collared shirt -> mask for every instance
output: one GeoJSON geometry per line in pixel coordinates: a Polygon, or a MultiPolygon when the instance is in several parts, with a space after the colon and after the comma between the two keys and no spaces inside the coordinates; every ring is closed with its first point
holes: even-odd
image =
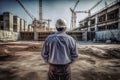
{"type": "Polygon", "coordinates": [[[74,62],[75,60],[78,56],[78,51],[75,40],[70,36],[65,33],[66,32],[59,32],[61,31],[57,32],[56,33],[51,35],[46,38],[42,51],[41,56],[42,54],[43,59],[48,63],[53,64],[66,64],[74,62]]]}

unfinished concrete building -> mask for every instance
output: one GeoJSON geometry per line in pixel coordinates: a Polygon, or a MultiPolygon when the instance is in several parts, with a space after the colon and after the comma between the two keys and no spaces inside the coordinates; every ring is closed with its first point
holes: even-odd
{"type": "MultiPolygon", "coordinates": [[[[50,25],[49,21],[45,20],[44,19],[40,25],[40,23],[37,19],[36,22],[36,30],[37,32],[41,32],[48,31],[50,26],[50,25]]],[[[35,24],[33,20],[32,27],[34,27],[34,23],[35,24]]]]}
{"type": "Polygon", "coordinates": [[[20,37],[19,33],[20,34],[19,32],[24,31],[27,31],[27,25],[26,21],[25,21],[17,16],[14,16],[12,13],[8,12],[4,12],[4,13],[0,15],[0,41],[8,41],[9,40],[14,41],[15,39],[15,41],[19,39],[20,37]],[[24,30],[24,26],[26,29],[24,30]]]}
{"type": "Polygon", "coordinates": [[[89,17],[88,17],[83,20],[79,22],[79,27],[73,30],[74,31],[83,31],[83,40],[93,40],[102,41],[111,40],[116,41],[114,40],[119,41],[120,41],[120,0],[116,0],[116,1],[108,5],[104,8],[102,9],[98,12],[89,17]]]}
{"type": "Polygon", "coordinates": [[[4,30],[9,31],[13,31],[13,14],[12,14],[9,12],[4,12],[3,15],[3,20],[4,26],[4,30]]]}
{"type": "Polygon", "coordinates": [[[14,22],[13,25],[13,31],[15,32],[19,32],[20,30],[20,18],[17,16],[12,17],[14,18],[13,21],[14,22]]]}
{"type": "Polygon", "coordinates": [[[5,13],[1,14],[0,19],[0,41],[4,41],[13,40],[17,40],[18,37],[18,33],[14,32],[13,31],[13,14],[9,12],[3,12],[5,13]]]}

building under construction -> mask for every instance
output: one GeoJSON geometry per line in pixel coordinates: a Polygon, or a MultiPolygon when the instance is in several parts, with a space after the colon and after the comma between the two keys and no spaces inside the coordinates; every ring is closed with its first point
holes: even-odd
{"type": "Polygon", "coordinates": [[[8,41],[8,40],[12,41],[10,40],[14,41],[18,40],[20,37],[20,32],[33,32],[33,27],[31,26],[28,27],[27,22],[23,19],[17,16],[14,16],[12,13],[8,12],[4,12],[4,13],[0,15],[0,40],[3,41],[8,41]]]}
{"type": "MultiPolygon", "coordinates": [[[[39,22],[37,22],[36,27],[36,34],[34,31],[34,26],[33,24],[35,23],[27,25],[27,22],[23,19],[17,16],[14,16],[12,13],[8,12],[4,12],[4,13],[0,15],[0,41],[10,41],[25,40],[37,40],[44,41],[47,36],[54,33],[55,31],[50,30],[49,26],[48,28],[49,23],[45,20],[43,21],[42,26],[43,27],[39,27],[39,22]]],[[[82,39],[81,32],[66,32],[69,34],[73,36],[74,38],[79,40],[79,38],[82,39]]]]}
{"type": "Polygon", "coordinates": [[[82,40],[88,40],[101,41],[105,41],[109,40],[114,41],[120,41],[120,0],[116,0],[116,1],[108,5],[107,6],[96,13],[89,17],[87,17],[83,20],[79,22],[79,27],[72,30],[75,31],[82,31],[82,40]]]}
{"type": "MultiPolygon", "coordinates": [[[[77,40],[90,41],[88,40],[95,41],[108,41],[106,40],[113,41],[120,41],[120,0],[116,0],[116,1],[107,6],[98,12],[88,17],[87,17],[83,20],[79,22],[79,26],[78,28],[74,28],[72,31],[68,31],[67,34],[71,35],[73,37],[77,40]]],[[[33,23],[28,25],[28,27],[26,21],[22,19],[17,16],[15,16],[12,14],[8,12],[4,12],[4,13],[0,15],[0,39],[1,41],[14,40],[14,41],[19,40],[38,40],[43,41],[49,35],[54,33],[55,31],[50,30],[50,19],[42,19],[42,6],[40,5],[40,20],[36,20],[36,18],[33,18],[33,17],[26,9],[19,0],[17,0],[22,7],[29,16],[33,21],[33,23]]],[[[39,3],[39,4],[43,4],[41,3],[43,2],[39,3]]],[[[77,3],[78,5],[78,2],[77,3]]]]}

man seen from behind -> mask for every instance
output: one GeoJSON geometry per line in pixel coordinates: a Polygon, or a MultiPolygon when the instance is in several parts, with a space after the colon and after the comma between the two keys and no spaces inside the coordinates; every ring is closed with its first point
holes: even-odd
{"type": "Polygon", "coordinates": [[[74,62],[77,59],[78,55],[78,51],[77,47],[76,42],[73,38],[65,33],[67,25],[65,24],[67,24],[65,20],[63,19],[58,19],[56,22],[55,26],[56,26],[57,31],[56,33],[51,35],[46,38],[42,51],[42,53],[41,54],[45,62],[49,64],[48,80],[71,80],[71,73],[70,64],[74,62]]]}

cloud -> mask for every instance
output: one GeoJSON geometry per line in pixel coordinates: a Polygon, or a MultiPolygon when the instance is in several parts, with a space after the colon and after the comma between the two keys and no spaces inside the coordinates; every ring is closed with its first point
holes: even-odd
{"type": "MultiPolygon", "coordinates": [[[[43,0],[43,18],[47,19],[51,19],[52,20],[51,25],[51,27],[54,27],[54,25],[57,19],[60,18],[64,18],[66,19],[68,23],[68,27],[70,27],[71,15],[70,8],[73,8],[77,0],[43,0]]],[[[18,16],[24,19],[29,23],[31,24],[32,20],[30,18],[21,7],[16,1],[17,0],[1,0],[0,3],[0,12],[9,11],[18,16]]],[[[24,5],[25,5],[26,9],[28,9],[30,13],[31,14],[39,19],[39,0],[21,0],[24,5]]],[[[83,11],[90,9],[94,4],[95,6],[95,2],[96,3],[100,0],[80,0],[80,1],[76,9],[76,10],[83,11]]],[[[80,20],[81,20],[87,16],[87,14],[82,13],[78,13],[80,14],[77,14],[77,25],[79,21],[80,20]]],[[[104,7],[104,2],[102,2],[99,6],[95,8],[92,12],[96,12],[97,11],[103,7],[104,7]]],[[[109,3],[115,0],[105,0],[109,3]]]]}

